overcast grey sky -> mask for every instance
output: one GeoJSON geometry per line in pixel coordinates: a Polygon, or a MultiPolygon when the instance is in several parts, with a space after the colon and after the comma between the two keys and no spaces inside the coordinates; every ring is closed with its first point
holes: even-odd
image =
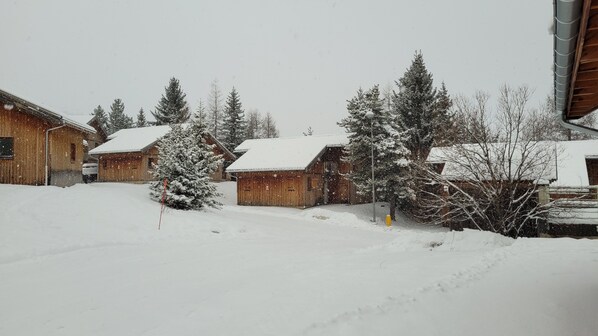
{"type": "Polygon", "coordinates": [[[421,50],[437,85],[445,81],[450,93],[470,95],[476,90],[484,90],[494,94],[502,83],[517,85],[526,83],[536,90],[535,100],[540,101],[552,89],[552,38],[548,30],[552,17],[552,0],[358,1],[208,1],[14,1],[0,0],[0,88],[59,111],[71,114],[88,114],[100,103],[107,111],[114,98],[123,98],[128,115],[134,116],[141,106],[148,112],[155,107],[171,76],[178,78],[194,111],[200,98],[206,99],[211,81],[217,78],[223,93],[227,94],[234,85],[239,91],[245,110],[255,108],[274,115],[283,136],[299,135],[311,125],[316,134],[341,132],[335,123],[346,115],[346,102],[360,86],[366,88],[378,83],[383,86],[401,77],[411,61],[415,50],[421,50]]]}

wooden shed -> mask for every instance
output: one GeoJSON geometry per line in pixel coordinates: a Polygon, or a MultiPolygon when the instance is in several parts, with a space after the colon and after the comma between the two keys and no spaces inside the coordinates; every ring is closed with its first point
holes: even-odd
{"type": "Polygon", "coordinates": [[[237,204],[242,205],[271,206],[281,206],[305,208],[321,204],[345,203],[352,204],[361,201],[356,193],[356,188],[343,174],[349,173],[351,169],[350,164],[341,160],[343,146],[348,143],[346,136],[306,136],[294,138],[256,139],[248,140],[237,147],[237,151],[245,152],[240,158],[227,168],[228,172],[237,175],[237,204]]]}
{"type": "Polygon", "coordinates": [[[4,91],[0,90],[0,183],[39,185],[69,186],[82,181],[81,171],[84,154],[84,139],[95,133],[94,129],[87,125],[79,123],[60,114],[4,91]]]}
{"type": "MultiPolygon", "coordinates": [[[[107,142],[93,149],[88,153],[98,158],[98,181],[103,182],[145,182],[154,180],[152,169],[154,164],[158,163],[158,151],[157,142],[172,129],[169,125],[138,128],[123,129],[109,136],[107,142]]],[[[213,146],[214,153],[223,156],[225,162],[232,162],[237,158],[218,141],[208,132],[205,137],[206,142],[213,146]]],[[[219,181],[226,179],[223,163],[212,176],[212,180],[219,181]]]]}

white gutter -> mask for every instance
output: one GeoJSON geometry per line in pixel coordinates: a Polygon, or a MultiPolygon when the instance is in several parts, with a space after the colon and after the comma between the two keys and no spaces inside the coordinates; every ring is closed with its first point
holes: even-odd
{"type": "Polygon", "coordinates": [[[59,126],[52,128],[47,129],[45,133],[45,186],[48,186],[49,178],[49,171],[48,167],[49,161],[49,132],[59,129],[66,126],[66,125],[63,120],[63,124],[59,126]]]}

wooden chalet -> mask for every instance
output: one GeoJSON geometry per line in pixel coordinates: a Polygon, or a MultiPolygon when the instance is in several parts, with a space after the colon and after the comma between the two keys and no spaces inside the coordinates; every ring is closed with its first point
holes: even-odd
{"type": "Polygon", "coordinates": [[[82,124],[68,118],[63,115],[40,106],[0,89],[0,183],[35,185],[69,186],[82,181],[81,173],[84,156],[84,139],[94,134],[95,130],[88,125],[82,124]]]}
{"type": "MultiPolygon", "coordinates": [[[[530,179],[529,183],[542,185],[537,196],[533,201],[543,204],[551,203],[551,209],[545,221],[538,223],[537,235],[544,236],[598,237],[598,140],[581,140],[579,141],[571,141],[549,142],[555,148],[553,156],[548,159],[554,163],[542,176],[530,179]]],[[[451,147],[434,147],[428,157],[428,162],[434,165],[439,173],[459,187],[467,190],[467,176],[459,173],[459,169],[455,163],[458,158],[451,154],[451,147]]],[[[451,192],[450,188],[440,188],[436,191],[441,195],[451,192]]],[[[473,146],[468,151],[476,150],[473,146]]],[[[476,193],[474,189],[472,195],[476,193]]]]}
{"type": "Polygon", "coordinates": [[[237,204],[242,205],[271,206],[280,206],[306,208],[320,204],[348,203],[353,204],[362,200],[357,196],[355,186],[343,175],[350,172],[351,168],[350,164],[341,160],[342,149],[348,142],[346,136],[305,136],[294,138],[255,139],[246,141],[236,148],[236,152],[243,152],[243,155],[227,168],[227,172],[237,175],[237,204]]]}
{"type": "MultiPolygon", "coordinates": [[[[158,151],[157,142],[172,129],[169,125],[138,128],[123,129],[109,136],[107,142],[93,149],[88,153],[98,158],[98,181],[103,182],[145,182],[155,180],[152,171],[154,163],[158,163],[158,151]]],[[[229,151],[208,132],[205,139],[208,144],[213,146],[214,153],[223,156],[224,162],[211,177],[213,181],[221,181],[227,178],[224,168],[225,163],[235,161],[236,156],[229,151]]]]}
{"type": "Polygon", "coordinates": [[[84,160],[85,163],[90,162],[96,162],[98,159],[90,155],[89,156],[89,151],[97,147],[107,141],[108,135],[104,125],[100,123],[96,116],[92,115],[71,115],[67,117],[82,124],[90,125],[96,132],[86,137],[85,141],[86,145],[84,148],[85,149],[84,160]]]}

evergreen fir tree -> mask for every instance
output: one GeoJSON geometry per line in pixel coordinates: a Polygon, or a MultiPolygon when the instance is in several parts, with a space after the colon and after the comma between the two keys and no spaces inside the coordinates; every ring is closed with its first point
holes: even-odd
{"type": "Polygon", "coordinates": [[[108,118],[103,108],[99,105],[94,109],[94,110],[92,114],[93,115],[97,118],[98,122],[102,128],[106,131],[109,131],[108,118]]]}
{"type": "Polygon", "coordinates": [[[242,110],[242,106],[239,95],[234,86],[227,99],[224,115],[224,121],[222,129],[223,137],[223,143],[228,149],[232,150],[239,145],[245,140],[245,134],[244,136],[245,126],[244,111],[242,110]]]}
{"type": "Polygon", "coordinates": [[[189,125],[173,125],[171,131],[158,142],[159,153],[158,162],[154,171],[157,181],[150,185],[150,196],[157,201],[161,201],[163,190],[163,180],[168,179],[165,197],[165,204],[170,207],[183,210],[202,209],[206,207],[217,207],[221,204],[214,198],[218,195],[215,185],[210,181],[210,177],[217,169],[222,160],[221,156],[213,153],[212,146],[205,142],[206,126],[196,120],[192,120],[189,125]]]}
{"type": "Polygon", "coordinates": [[[109,133],[111,134],[121,129],[133,128],[133,119],[124,113],[125,106],[121,99],[116,98],[111,106],[111,110],[108,117],[109,119],[109,133]]]}
{"type": "Polygon", "coordinates": [[[365,92],[360,89],[355,97],[348,101],[347,109],[349,116],[339,122],[339,126],[344,127],[349,135],[349,143],[344,152],[344,160],[353,164],[353,170],[347,177],[354,182],[359,194],[366,195],[371,194],[372,184],[371,174],[372,168],[371,162],[372,154],[372,135],[373,133],[375,189],[378,199],[385,200],[390,203],[390,214],[394,221],[396,208],[402,200],[412,198],[414,194],[410,177],[410,153],[404,144],[408,138],[407,132],[400,131],[393,118],[384,108],[384,103],[380,96],[378,85],[365,92]],[[369,112],[372,117],[367,117],[369,112]]]}
{"type": "Polygon", "coordinates": [[[143,108],[141,108],[137,116],[136,128],[137,127],[147,127],[148,125],[143,108]]]}
{"type": "Polygon", "coordinates": [[[451,112],[452,101],[444,82],[442,82],[440,90],[438,90],[435,109],[434,124],[434,146],[448,146],[458,142],[457,128],[455,124],[455,119],[451,112]]]}
{"type": "Polygon", "coordinates": [[[186,95],[181,88],[178,80],[174,77],[170,79],[169,85],[165,89],[165,94],[163,94],[158,104],[152,113],[156,120],[157,125],[177,124],[186,122],[190,116],[190,111],[187,103],[185,99],[186,95]]]}
{"type": "Polygon", "coordinates": [[[395,82],[399,89],[399,92],[395,94],[393,103],[394,113],[401,128],[408,132],[409,138],[407,145],[412,154],[414,159],[420,161],[425,159],[433,144],[435,127],[436,103],[436,91],[433,86],[432,74],[427,71],[422,55],[419,51],[415,56],[410,67],[399,81],[395,82]]]}

